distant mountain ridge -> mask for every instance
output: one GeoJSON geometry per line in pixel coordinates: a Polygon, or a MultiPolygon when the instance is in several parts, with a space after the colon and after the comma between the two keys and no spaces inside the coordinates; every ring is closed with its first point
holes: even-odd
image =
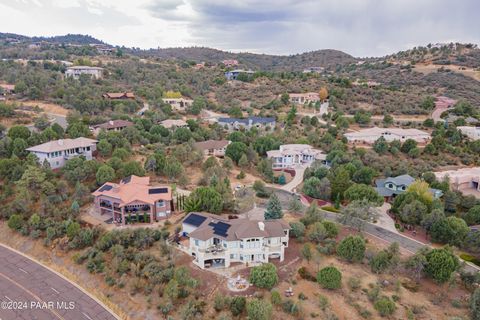
{"type": "Polygon", "coordinates": [[[47,37],[41,36],[37,36],[31,37],[17,34],[9,33],[0,33],[0,40],[11,39],[16,39],[22,41],[35,42],[39,42],[44,41],[57,44],[67,43],[72,44],[84,45],[91,44],[105,44],[105,43],[89,35],[75,34],[70,34],[58,36],[47,37]]]}

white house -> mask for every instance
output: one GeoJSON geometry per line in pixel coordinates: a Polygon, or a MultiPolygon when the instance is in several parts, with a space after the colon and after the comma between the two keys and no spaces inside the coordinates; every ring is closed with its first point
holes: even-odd
{"type": "Polygon", "coordinates": [[[281,145],[279,150],[273,150],[267,151],[267,157],[272,160],[272,169],[287,168],[292,168],[299,165],[303,165],[310,166],[313,162],[317,160],[322,161],[322,163],[326,164],[326,155],[320,150],[316,149],[309,145],[305,144],[289,144],[285,145],[281,145]]]}
{"type": "Polygon", "coordinates": [[[456,128],[462,132],[462,134],[463,134],[472,140],[479,140],[480,138],[480,127],[468,126],[459,126],[456,128]]]}
{"type": "Polygon", "coordinates": [[[306,93],[290,93],[289,96],[289,100],[291,103],[303,105],[303,104],[307,104],[311,103],[315,104],[315,103],[320,101],[320,98],[319,93],[313,92],[308,92],[306,93]]]}
{"type": "Polygon", "coordinates": [[[225,128],[229,131],[242,130],[249,130],[253,128],[261,129],[266,130],[274,130],[276,123],[275,118],[267,117],[250,117],[245,119],[235,118],[219,118],[217,123],[221,126],[225,128]]]}
{"type": "Polygon", "coordinates": [[[36,155],[40,162],[43,163],[46,159],[52,169],[60,168],[64,166],[67,160],[79,156],[83,156],[88,160],[93,160],[93,152],[96,151],[96,146],[97,140],[81,137],[74,139],[64,139],[52,141],[28,148],[26,150],[36,155]]]}
{"type": "Polygon", "coordinates": [[[187,250],[194,258],[194,263],[201,268],[218,267],[229,267],[232,262],[239,262],[251,264],[266,263],[271,259],[284,260],[285,250],[288,246],[290,226],[282,220],[275,220],[257,221],[246,218],[242,219],[226,219],[213,214],[192,212],[186,216],[182,223],[182,235],[190,238],[187,250]]]}
{"type": "Polygon", "coordinates": [[[178,110],[184,110],[184,109],[192,106],[194,100],[182,98],[162,98],[163,102],[169,104],[173,109],[178,110]]]}
{"type": "Polygon", "coordinates": [[[72,77],[75,79],[79,79],[80,75],[85,74],[89,75],[94,78],[97,79],[101,79],[103,76],[103,68],[98,67],[82,66],[71,66],[73,67],[68,67],[65,72],[65,76],[68,77],[72,77]]]}
{"type": "Polygon", "coordinates": [[[347,139],[349,143],[353,143],[357,142],[371,144],[373,143],[381,137],[382,137],[388,142],[396,140],[403,142],[408,139],[412,139],[420,143],[425,143],[429,141],[431,137],[429,133],[421,130],[415,129],[389,128],[385,128],[373,127],[371,128],[363,129],[358,131],[350,132],[343,134],[347,139]]]}

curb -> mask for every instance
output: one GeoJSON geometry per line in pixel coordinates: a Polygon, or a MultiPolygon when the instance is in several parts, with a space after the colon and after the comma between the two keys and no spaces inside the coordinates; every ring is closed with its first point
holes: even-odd
{"type": "Polygon", "coordinates": [[[63,279],[64,280],[73,285],[81,291],[86,295],[91,298],[102,307],[115,318],[118,320],[122,319],[107,306],[101,301],[90,293],[85,289],[78,284],[69,279],[65,276],[57,271],[42,263],[35,258],[32,257],[20,251],[2,243],[0,243],[0,247],[1,246],[22,256],[32,261],[46,269],[52,272],[63,279]]]}

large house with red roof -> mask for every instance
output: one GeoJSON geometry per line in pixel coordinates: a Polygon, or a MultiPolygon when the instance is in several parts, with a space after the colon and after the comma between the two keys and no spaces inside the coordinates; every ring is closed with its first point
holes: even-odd
{"type": "Polygon", "coordinates": [[[168,186],[150,186],[150,177],[140,177],[132,175],[123,179],[118,183],[107,182],[94,192],[93,191],[95,209],[103,216],[104,215],[115,223],[124,225],[128,223],[139,222],[151,223],[159,220],[168,218],[174,210],[172,195],[172,189],[168,186]]]}

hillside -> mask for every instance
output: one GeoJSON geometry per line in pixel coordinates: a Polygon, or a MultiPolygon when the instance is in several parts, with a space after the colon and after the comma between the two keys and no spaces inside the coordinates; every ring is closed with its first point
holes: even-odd
{"type": "Polygon", "coordinates": [[[46,37],[41,36],[39,37],[31,37],[10,33],[0,33],[0,40],[4,40],[7,39],[11,40],[15,39],[21,42],[27,43],[36,42],[46,42],[54,44],[75,44],[79,45],[96,44],[103,44],[105,43],[89,35],[73,34],[69,34],[60,36],[46,37]]]}

